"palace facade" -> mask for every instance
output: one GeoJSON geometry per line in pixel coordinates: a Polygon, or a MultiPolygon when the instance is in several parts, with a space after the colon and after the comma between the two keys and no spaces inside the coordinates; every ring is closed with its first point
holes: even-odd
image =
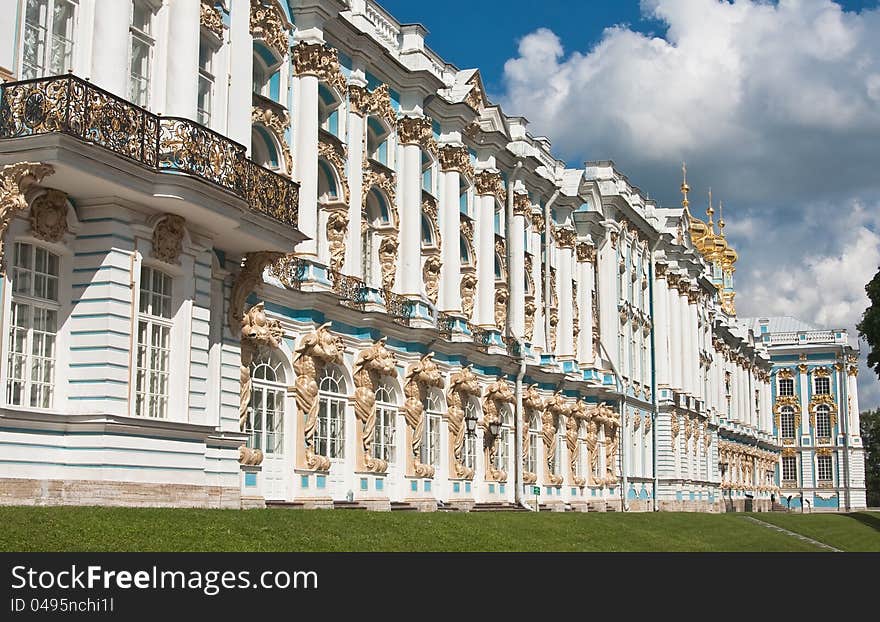
{"type": "Polygon", "coordinates": [[[733,276],[738,256],[725,237],[723,215],[708,198],[705,221],[692,208],[685,174],[680,208],[656,205],[608,160],[573,170],[552,155],[550,142],[488,99],[478,69],[459,70],[426,46],[423,26],[401,24],[372,0],[14,0],[15,9],[0,16],[2,92],[0,99],[0,259],[2,263],[0,369],[0,503],[162,505],[216,507],[366,507],[374,509],[472,509],[524,503],[556,510],[767,510],[787,496],[808,499],[816,510],[865,506],[855,379],[846,372],[854,354],[841,330],[828,342],[791,340],[770,321],[737,319],[733,276]]]}

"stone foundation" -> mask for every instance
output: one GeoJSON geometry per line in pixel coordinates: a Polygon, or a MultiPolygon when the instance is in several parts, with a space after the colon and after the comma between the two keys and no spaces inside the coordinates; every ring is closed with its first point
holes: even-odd
{"type": "Polygon", "coordinates": [[[93,480],[46,480],[3,478],[0,482],[0,505],[29,505],[50,506],[69,505],[92,506],[161,507],[241,509],[244,504],[238,487],[203,486],[194,485],[124,482],[93,480]]]}
{"type": "Polygon", "coordinates": [[[410,498],[403,501],[415,507],[421,512],[432,512],[437,511],[438,505],[436,499],[430,498],[410,498]]]}

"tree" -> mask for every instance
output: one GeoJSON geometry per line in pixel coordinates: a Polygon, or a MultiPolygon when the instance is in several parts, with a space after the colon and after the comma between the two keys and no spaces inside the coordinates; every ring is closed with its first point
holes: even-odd
{"type": "Polygon", "coordinates": [[[865,452],[865,469],[867,500],[867,506],[872,507],[880,506],[880,409],[861,412],[860,417],[860,431],[865,452]]]}
{"type": "Polygon", "coordinates": [[[867,361],[869,368],[873,368],[876,374],[880,377],[880,268],[877,273],[865,288],[870,300],[870,305],[864,312],[862,319],[856,327],[860,335],[867,340],[869,350],[867,361]]]}

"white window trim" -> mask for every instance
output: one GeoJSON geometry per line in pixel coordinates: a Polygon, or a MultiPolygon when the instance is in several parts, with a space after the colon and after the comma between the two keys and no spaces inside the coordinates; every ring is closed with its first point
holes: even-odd
{"type": "MultiPolygon", "coordinates": [[[[24,76],[24,44],[26,0],[22,0],[17,4],[20,18],[17,27],[17,43],[15,51],[15,60],[14,64],[17,70],[17,76],[22,80],[24,76]]],[[[76,73],[79,66],[79,51],[81,46],[77,44],[79,37],[80,12],[82,8],[79,0],[68,0],[74,7],[74,12],[72,30],[70,34],[72,45],[70,65],[69,69],[76,73]]],[[[47,26],[47,38],[48,42],[46,54],[50,54],[53,31],[51,21],[47,26]]],[[[49,5],[47,12],[51,19],[52,7],[57,0],[49,0],[49,5]]],[[[42,73],[39,77],[51,75],[50,73],[42,73]]],[[[49,70],[49,62],[44,69],[49,70]]]]}
{"type": "Polygon", "coordinates": [[[127,66],[126,67],[126,99],[147,109],[151,109],[155,94],[154,86],[156,82],[157,56],[158,25],[157,20],[157,13],[161,5],[153,0],[130,0],[128,27],[127,66]],[[136,36],[149,44],[148,68],[146,101],[142,103],[135,102],[131,92],[132,76],[132,40],[136,36]],[[150,32],[144,32],[133,27],[133,12],[135,3],[144,5],[151,12],[150,23],[150,32]]]}

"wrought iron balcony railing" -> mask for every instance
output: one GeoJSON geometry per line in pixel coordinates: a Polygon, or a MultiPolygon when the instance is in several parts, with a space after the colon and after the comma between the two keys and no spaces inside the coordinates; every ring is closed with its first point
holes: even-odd
{"type": "Polygon", "coordinates": [[[401,325],[408,326],[413,315],[415,306],[413,301],[405,297],[395,293],[388,289],[382,289],[382,296],[387,313],[391,316],[392,320],[401,325]]]}
{"type": "Polygon", "coordinates": [[[68,75],[7,83],[0,86],[0,140],[55,133],[62,133],[101,147],[153,170],[193,176],[229,192],[247,201],[251,209],[293,227],[297,226],[299,187],[297,183],[248,160],[243,146],[191,120],[155,115],[76,76],[68,75]]]}
{"type": "Polygon", "coordinates": [[[367,287],[361,279],[343,274],[335,270],[328,270],[329,277],[334,291],[340,299],[340,304],[352,308],[363,311],[365,307],[367,299],[367,287]]]}

